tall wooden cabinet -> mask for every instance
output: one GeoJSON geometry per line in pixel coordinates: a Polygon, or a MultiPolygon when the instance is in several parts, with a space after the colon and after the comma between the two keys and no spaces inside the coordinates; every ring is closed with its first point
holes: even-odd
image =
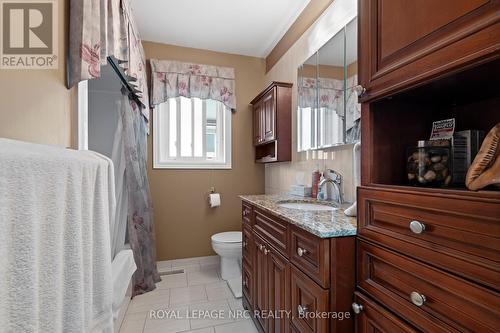
{"type": "Polygon", "coordinates": [[[291,160],[291,90],[292,84],[280,82],[272,82],[269,86],[264,89],[251,103],[253,107],[253,141],[256,153],[256,162],[278,162],[291,160]]]}
{"type": "Polygon", "coordinates": [[[500,34],[500,1],[494,0],[360,0],[358,20],[359,30],[359,72],[360,84],[367,90],[361,101],[367,101],[386,96],[422,83],[454,70],[458,70],[498,57],[500,34]]]}
{"type": "Polygon", "coordinates": [[[455,117],[457,131],[470,129],[488,131],[500,121],[500,77],[500,1],[463,0],[423,1],[391,0],[360,0],[358,21],[359,27],[359,65],[360,81],[367,90],[362,97],[362,185],[358,190],[358,232],[357,241],[355,310],[356,332],[496,332],[500,326],[500,191],[491,188],[476,192],[469,191],[462,185],[446,188],[409,187],[406,169],[407,148],[415,146],[418,140],[428,139],[433,121],[455,117]]]}

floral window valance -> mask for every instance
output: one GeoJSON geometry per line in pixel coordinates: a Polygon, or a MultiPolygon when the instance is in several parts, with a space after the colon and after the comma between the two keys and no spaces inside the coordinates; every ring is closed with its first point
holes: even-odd
{"type": "Polygon", "coordinates": [[[314,108],[319,102],[319,107],[334,110],[337,112],[342,112],[343,99],[344,81],[336,79],[324,78],[301,77],[299,84],[299,106],[303,108],[309,107],[314,108]],[[317,89],[318,85],[320,89],[317,89]],[[319,96],[316,96],[318,92],[319,96]]]}
{"type": "Polygon", "coordinates": [[[235,76],[233,68],[215,66],[164,60],[150,59],[152,84],[151,89],[152,93],[151,98],[151,104],[154,106],[164,102],[169,98],[181,96],[190,98],[195,97],[202,99],[211,99],[219,101],[226,105],[229,109],[236,110],[235,81],[235,76]]]}
{"type": "MultiPolygon", "coordinates": [[[[344,116],[344,98],[343,94],[344,90],[344,80],[325,78],[299,77],[299,94],[298,103],[300,108],[315,108],[318,103],[320,108],[325,108],[329,110],[334,110],[339,115],[344,116]]],[[[345,110],[346,124],[346,128],[350,129],[361,116],[361,106],[358,102],[359,86],[357,85],[358,79],[357,75],[353,75],[345,80],[345,100],[346,106],[345,110]]]]}
{"type": "Polygon", "coordinates": [[[70,27],[69,46],[68,87],[72,87],[80,81],[100,77],[101,66],[106,64],[108,56],[115,58],[125,74],[124,78],[133,91],[132,92],[142,105],[141,110],[145,118],[148,118],[147,106],[149,106],[146,74],[145,69],[145,57],[141,41],[131,11],[129,0],[71,0],[70,5],[70,27]]]}

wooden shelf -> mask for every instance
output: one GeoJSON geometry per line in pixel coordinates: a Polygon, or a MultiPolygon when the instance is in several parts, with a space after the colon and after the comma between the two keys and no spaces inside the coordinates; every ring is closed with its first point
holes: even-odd
{"type": "Polygon", "coordinates": [[[469,197],[472,201],[474,198],[487,199],[491,199],[500,203],[500,191],[491,190],[471,191],[465,188],[439,188],[421,187],[405,185],[397,185],[370,183],[363,187],[371,187],[369,188],[405,193],[419,193],[423,195],[435,196],[440,197],[446,196],[447,197],[469,197]]]}

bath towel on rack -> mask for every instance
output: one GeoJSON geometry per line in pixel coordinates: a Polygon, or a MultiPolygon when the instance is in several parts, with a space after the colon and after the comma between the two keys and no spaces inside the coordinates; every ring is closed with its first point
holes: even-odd
{"type": "Polygon", "coordinates": [[[112,162],[107,158],[92,152],[77,151],[4,139],[0,139],[0,260],[0,332],[109,332],[113,331],[112,310],[112,284],[110,238],[109,230],[114,212],[114,179],[112,162]]]}

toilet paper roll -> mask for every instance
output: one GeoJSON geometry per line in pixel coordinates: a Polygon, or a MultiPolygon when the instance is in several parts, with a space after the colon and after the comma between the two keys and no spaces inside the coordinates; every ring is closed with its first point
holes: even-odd
{"type": "Polygon", "coordinates": [[[221,202],[220,194],[218,193],[211,193],[213,194],[209,194],[209,204],[211,208],[220,206],[221,202]]]}

